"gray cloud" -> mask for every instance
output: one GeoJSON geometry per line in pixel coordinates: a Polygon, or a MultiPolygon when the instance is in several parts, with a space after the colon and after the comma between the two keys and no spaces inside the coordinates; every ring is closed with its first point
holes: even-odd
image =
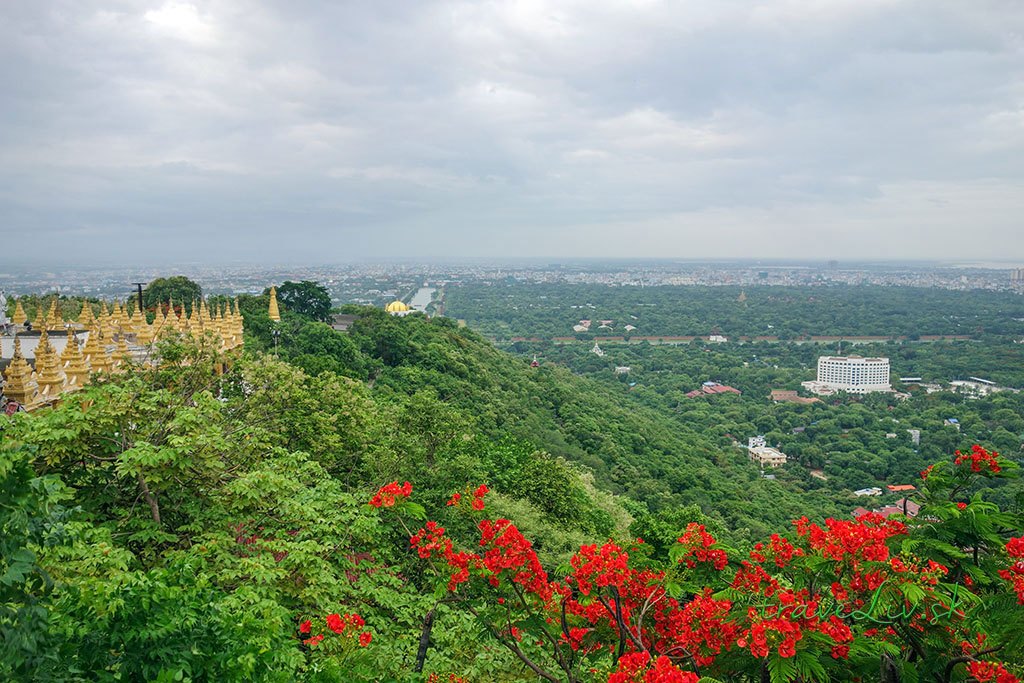
{"type": "Polygon", "coordinates": [[[221,255],[239,258],[331,261],[380,256],[592,255],[597,256],[1024,257],[1024,240],[1017,235],[1024,202],[1024,16],[1015,0],[782,0],[754,3],[737,0],[598,0],[408,3],[221,0],[61,0],[45,3],[5,3],[0,17],[0,263],[12,255],[72,260],[117,255],[152,262],[221,255]]]}

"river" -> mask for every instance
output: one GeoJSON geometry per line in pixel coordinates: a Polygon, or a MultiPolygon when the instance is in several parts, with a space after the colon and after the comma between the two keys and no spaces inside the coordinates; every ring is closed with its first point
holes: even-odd
{"type": "Polygon", "coordinates": [[[436,288],[424,286],[420,288],[412,298],[410,304],[411,308],[418,311],[426,312],[426,307],[431,301],[436,288]]]}

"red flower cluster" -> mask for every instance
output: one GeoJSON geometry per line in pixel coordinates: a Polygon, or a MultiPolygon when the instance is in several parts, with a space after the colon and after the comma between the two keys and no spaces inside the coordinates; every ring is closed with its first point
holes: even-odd
{"type": "Polygon", "coordinates": [[[807,538],[811,548],[826,557],[838,561],[848,559],[852,561],[886,561],[890,555],[886,541],[893,536],[907,534],[907,529],[903,523],[895,520],[888,519],[877,513],[865,513],[854,521],[827,519],[825,523],[827,528],[823,529],[816,524],[810,523],[805,517],[794,522],[799,536],[807,538]]]}
{"type": "MultiPolygon", "coordinates": [[[[366,623],[358,613],[343,614],[333,613],[327,615],[325,619],[326,629],[338,635],[344,635],[348,632],[346,637],[356,638],[360,647],[367,647],[372,641],[372,633],[368,630],[357,633],[366,623]]],[[[315,647],[324,640],[324,634],[318,634],[302,641],[306,646],[315,647]]],[[[307,619],[299,625],[299,633],[305,635],[311,633],[313,622],[307,619]]]]}
{"type": "MultiPolygon", "coordinates": [[[[471,506],[474,510],[481,511],[485,509],[484,496],[491,491],[485,484],[482,484],[471,493],[472,499],[471,506]]],[[[455,506],[459,504],[462,498],[462,493],[455,492],[446,503],[447,506],[455,506]]]]}
{"type": "Polygon", "coordinates": [[[1007,569],[999,570],[999,576],[1004,579],[1012,583],[1013,588],[1017,595],[1018,603],[1024,605],[1024,537],[1010,539],[1006,546],[1006,550],[1010,557],[1014,559],[1013,564],[1007,569]]]}
{"type": "Polygon", "coordinates": [[[608,683],[697,683],[699,676],[691,672],[684,672],[671,663],[668,657],[660,656],[655,660],[653,666],[648,668],[651,661],[651,655],[645,651],[625,655],[619,659],[617,670],[609,674],[608,683]]]}
{"type": "MultiPolygon", "coordinates": [[[[630,565],[630,552],[644,559],[644,554],[611,543],[584,545],[571,559],[565,582],[549,580],[531,544],[508,519],[484,519],[479,522],[479,548],[457,551],[442,526],[429,521],[409,541],[423,559],[443,560],[451,591],[472,580],[474,598],[490,587],[501,617],[494,630],[505,642],[548,643],[559,652],[558,661],[585,662],[599,652],[625,651],[608,683],[698,680],[695,674],[680,670],[674,662],[688,662],[702,669],[723,664],[728,667],[773,655],[792,658],[799,651],[830,647],[832,659],[847,659],[861,637],[901,645],[906,636],[885,624],[865,630],[856,614],[884,614],[919,632],[928,628],[957,646],[967,634],[929,619],[963,617],[940,584],[951,571],[939,563],[890,549],[908,530],[904,523],[871,512],[854,520],[827,519],[821,526],[803,518],[794,522],[796,533],[792,541],[778,534],[758,546],[722,582],[733,589],[721,594],[695,584],[693,574],[674,567],[662,572],[630,565]],[[671,582],[691,596],[680,603],[671,582]],[[916,587],[911,605],[907,583],[916,587]]],[[[728,554],[702,525],[690,524],[671,551],[682,567],[730,571],[728,554]]],[[[1024,605],[1024,537],[1008,542],[1007,551],[1016,564],[1003,572],[1024,605]]],[[[454,494],[447,504],[459,505],[464,498],[481,510],[487,486],[454,494]]],[[[1016,680],[1003,670],[980,667],[977,672],[998,683],[1016,680]]]]}
{"type": "Polygon", "coordinates": [[[472,509],[481,511],[485,508],[483,497],[489,492],[489,488],[482,483],[473,493],[472,509]]]}
{"type": "Polygon", "coordinates": [[[1019,683],[1020,679],[1008,671],[1001,663],[993,662],[971,661],[967,666],[968,671],[972,677],[976,679],[979,683],[986,683],[990,681],[997,683],[1019,683]]]}
{"type": "Polygon", "coordinates": [[[377,508],[394,506],[397,500],[401,498],[408,498],[412,492],[412,485],[407,481],[400,485],[395,481],[381,487],[369,502],[369,505],[377,508]]]}
{"type": "Polygon", "coordinates": [[[970,455],[961,453],[959,450],[955,451],[956,458],[954,462],[958,465],[965,463],[969,461],[970,465],[971,471],[977,473],[981,472],[983,468],[986,468],[993,474],[1000,472],[1000,467],[997,462],[999,455],[997,452],[990,452],[976,444],[972,446],[970,455]]]}
{"type": "Polygon", "coordinates": [[[627,578],[631,573],[628,567],[629,555],[614,543],[608,542],[599,549],[596,544],[581,546],[580,551],[571,558],[571,565],[574,571],[573,579],[582,594],[590,595],[595,585],[600,588],[611,586],[621,588],[627,578]]]}
{"type": "Polygon", "coordinates": [[[678,562],[683,563],[689,568],[694,568],[698,562],[711,564],[715,569],[720,571],[726,567],[728,562],[727,554],[724,550],[713,548],[717,540],[710,534],[706,532],[704,526],[696,523],[690,523],[678,541],[686,549],[678,562]]]}
{"type": "Polygon", "coordinates": [[[427,559],[439,551],[443,554],[451,551],[452,545],[450,539],[444,537],[445,528],[431,520],[415,534],[409,538],[411,547],[416,548],[420,558],[427,559]]]}
{"type": "Polygon", "coordinates": [[[754,546],[754,550],[750,554],[751,558],[758,562],[765,562],[770,558],[778,568],[783,568],[789,565],[795,556],[799,557],[804,555],[804,550],[801,548],[795,548],[786,538],[782,537],[778,534],[772,534],[767,549],[763,543],[759,543],[754,546]]]}
{"type": "Polygon", "coordinates": [[[346,628],[358,629],[362,627],[365,623],[361,616],[355,613],[342,615],[335,613],[327,615],[326,620],[327,627],[332,631],[339,634],[343,633],[346,628]]]}
{"type": "Polygon", "coordinates": [[[739,625],[730,620],[730,612],[734,604],[728,600],[715,600],[709,587],[704,592],[697,595],[680,609],[678,602],[673,599],[661,602],[655,614],[655,629],[660,638],[655,644],[658,651],[673,651],[681,648],[691,653],[697,666],[711,665],[721,652],[730,648],[742,631],[739,625]]]}
{"type": "Polygon", "coordinates": [[[545,601],[550,600],[553,589],[530,541],[523,536],[516,526],[506,519],[499,519],[494,522],[484,519],[477,525],[481,533],[480,546],[490,546],[481,559],[484,566],[490,573],[489,581],[492,586],[498,586],[500,582],[499,576],[503,571],[511,572],[513,581],[545,601]]]}

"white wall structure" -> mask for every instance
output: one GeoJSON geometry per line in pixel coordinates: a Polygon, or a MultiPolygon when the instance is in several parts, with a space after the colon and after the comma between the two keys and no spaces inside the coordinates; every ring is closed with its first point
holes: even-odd
{"type": "Polygon", "coordinates": [[[837,391],[845,391],[849,393],[863,394],[875,392],[892,392],[890,381],[890,363],[888,358],[866,358],[858,356],[824,356],[818,358],[817,384],[825,386],[837,391]]]}

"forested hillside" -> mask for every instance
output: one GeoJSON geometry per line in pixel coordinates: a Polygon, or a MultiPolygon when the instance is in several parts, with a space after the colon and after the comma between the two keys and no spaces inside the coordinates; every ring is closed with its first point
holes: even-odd
{"type": "MultiPolygon", "coordinates": [[[[326,370],[367,381],[378,400],[410,402],[425,408],[408,410],[408,419],[397,428],[416,432],[437,431],[445,419],[461,419],[491,441],[515,440],[564,459],[592,475],[597,486],[643,504],[637,515],[696,504],[738,538],[757,538],[778,529],[802,514],[826,515],[838,513],[830,497],[807,490],[802,483],[766,482],[738,449],[722,445],[700,425],[691,425],[661,410],[549,363],[535,369],[522,359],[498,350],[483,338],[445,318],[393,317],[374,309],[354,309],[362,315],[347,336],[298,317],[286,317],[279,347],[280,356],[312,373],[326,370]]],[[[274,348],[260,302],[253,302],[246,319],[256,343],[274,348]]]]}
{"type": "Polygon", "coordinates": [[[556,366],[534,367],[450,321],[361,309],[348,335],[286,310],[275,339],[263,296],[242,299],[247,325],[247,353],[220,376],[217,344],[185,337],[162,341],[159,364],[96,380],[52,409],[1,418],[0,678],[31,681],[156,680],[697,681],[697,671],[719,680],[829,680],[851,670],[885,672],[886,680],[967,680],[969,658],[955,661],[960,639],[975,643],[978,661],[999,672],[1021,652],[1021,613],[1012,605],[1014,581],[1024,581],[1016,543],[1020,518],[983,501],[984,483],[1014,476],[1017,464],[984,451],[943,463],[928,475],[925,503],[944,524],[911,529],[896,520],[827,521],[847,517],[833,493],[792,475],[766,481],[738,449],[723,447],[707,424],[691,425],[677,414],[556,366]],[[953,584],[975,586],[953,625],[931,618],[950,601],[953,584]],[[858,608],[881,618],[906,600],[917,609],[885,621],[893,636],[853,617],[858,608]],[[839,617],[815,614],[827,604],[839,617]]]}
{"type": "Polygon", "coordinates": [[[926,335],[1010,336],[1019,339],[1024,333],[1024,299],[1017,294],[982,291],[953,291],[931,288],[832,285],[810,286],[657,286],[653,287],[499,282],[452,285],[445,290],[446,315],[464,320],[486,335],[505,340],[517,336],[549,338],[574,335],[573,326],[585,319],[594,322],[581,336],[610,335],[644,336],[681,335],[771,336],[786,340],[813,335],[869,335],[916,338],[926,335]],[[610,321],[608,328],[600,328],[602,319],[610,321]]]}

